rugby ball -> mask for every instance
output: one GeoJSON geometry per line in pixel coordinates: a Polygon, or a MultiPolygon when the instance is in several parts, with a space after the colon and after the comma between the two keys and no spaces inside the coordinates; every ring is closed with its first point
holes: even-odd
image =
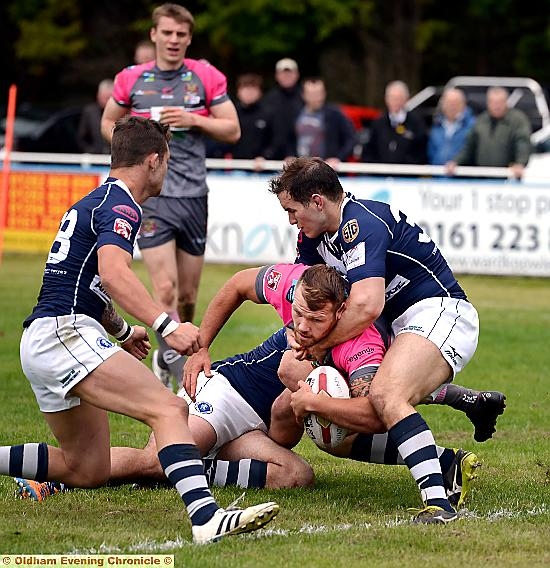
{"type": "MultiPolygon", "coordinates": [[[[320,396],[327,396],[335,398],[350,398],[350,392],[347,382],[337,369],[329,366],[321,366],[314,369],[308,376],[305,382],[311,387],[312,391],[320,396]]],[[[324,449],[334,448],[340,445],[343,441],[348,433],[347,429],[333,423],[328,420],[313,413],[310,413],[304,417],[304,424],[305,430],[308,435],[319,448],[324,449]]]]}

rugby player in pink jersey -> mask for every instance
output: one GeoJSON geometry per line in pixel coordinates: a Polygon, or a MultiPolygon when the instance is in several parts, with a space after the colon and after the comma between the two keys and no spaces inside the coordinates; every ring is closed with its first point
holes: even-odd
{"type": "MultiPolygon", "coordinates": [[[[202,370],[208,375],[210,371],[210,358],[208,348],[231,315],[244,301],[249,300],[259,304],[272,304],[285,326],[293,327],[293,302],[297,283],[308,266],[301,264],[280,263],[272,265],[241,270],[231,277],[221,288],[211,301],[203,317],[200,327],[202,345],[198,352],[189,358],[184,369],[184,385],[190,396],[194,396],[197,376],[202,370]]],[[[487,391],[478,391],[455,384],[446,384],[430,395],[423,403],[450,406],[465,413],[475,427],[476,441],[486,441],[496,430],[497,414],[493,412],[493,406],[488,403],[487,391]]],[[[305,378],[311,369],[311,364],[307,361],[293,361],[293,373],[292,382],[287,382],[284,377],[279,376],[290,390],[296,390],[298,381],[305,378]]],[[[363,338],[369,329],[368,340],[372,342],[378,333],[378,344],[388,344],[388,333],[382,320],[378,320],[358,337],[363,338]]],[[[357,369],[348,369],[345,365],[340,369],[351,378],[350,388],[355,392],[364,392],[365,385],[352,374],[357,369]]],[[[337,347],[337,353],[357,344],[359,338],[355,338],[337,347]]],[[[327,316],[328,321],[326,334],[334,327],[337,321],[327,316]]],[[[371,415],[368,408],[363,415],[371,415]]],[[[315,319],[319,320],[320,314],[315,313],[315,319]]],[[[307,338],[300,337],[301,344],[307,338]]],[[[281,408],[286,406],[281,402],[281,408]]]]}
{"type": "MultiPolygon", "coordinates": [[[[155,46],[156,56],[154,60],[125,68],[115,76],[113,95],[106,105],[102,119],[102,135],[110,141],[114,121],[127,114],[152,118],[170,126],[172,133],[168,170],[160,196],[149,201],[143,208],[143,219],[138,242],[152,285],[155,299],[175,321],[193,321],[199,283],[203,265],[207,227],[207,193],[205,154],[206,136],[230,144],[239,141],[240,129],[236,108],[228,96],[226,76],[206,61],[185,57],[191,43],[195,20],[191,13],[182,6],[166,3],[153,10],[150,37],[155,46]]],[[[168,385],[171,376],[181,381],[184,359],[167,345],[161,335],[157,334],[159,349],[153,353],[153,369],[160,380],[168,385]]]]}

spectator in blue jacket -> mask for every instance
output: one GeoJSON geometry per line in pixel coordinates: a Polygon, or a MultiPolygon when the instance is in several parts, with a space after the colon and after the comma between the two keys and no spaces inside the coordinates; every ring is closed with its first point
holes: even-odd
{"type": "Polygon", "coordinates": [[[353,124],[336,105],[325,102],[327,96],[324,81],[319,78],[310,78],[303,81],[302,97],[304,101],[304,106],[295,122],[296,142],[296,156],[320,157],[336,170],[339,163],[346,160],[352,155],[356,139],[356,134],[353,124]]]}
{"type": "Polygon", "coordinates": [[[464,146],[467,135],[475,123],[475,118],[471,109],[467,107],[464,93],[460,89],[450,88],[445,90],[441,98],[441,111],[435,118],[429,137],[427,150],[429,163],[433,165],[443,165],[452,160],[464,146]]]}

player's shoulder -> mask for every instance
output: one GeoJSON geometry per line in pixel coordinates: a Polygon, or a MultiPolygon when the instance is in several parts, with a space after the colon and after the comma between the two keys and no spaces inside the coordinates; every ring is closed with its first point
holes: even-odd
{"type": "Polygon", "coordinates": [[[202,77],[221,76],[225,77],[225,75],[218,69],[207,60],[205,59],[199,59],[185,58],[183,63],[186,68],[192,71],[198,75],[202,77]]]}
{"type": "Polygon", "coordinates": [[[371,200],[358,199],[352,196],[346,204],[343,211],[341,223],[339,229],[339,234],[344,245],[351,245],[364,239],[366,235],[378,231],[389,232],[392,221],[392,216],[388,205],[384,203],[371,200]]]}
{"type": "Polygon", "coordinates": [[[299,263],[278,263],[270,266],[270,272],[275,272],[281,274],[286,277],[299,278],[304,271],[308,268],[306,265],[299,263]]]}
{"type": "Polygon", "coordinates": [[[130,65],[124,68],[117,74],[116,79],[126,79],[134,77],[137,78],[146,73],[151,73],[155,65],[155,60],[152,60],[142,64],[136,64],[130,65]]]}
{"type": "Polygon", "coordinates": [[[304,265],[300,265],[285,263],[277,263],[279,264],[267,265],[261,269],[258,274],[257,279],[261,279],[266,291],[276,292],[281,288],[285,287],[287,281],[293,278],[298,279],[301,274],[306,267],[304,265]]]}
{"type": "Polygon", "coordinates": [[[115,183],[111,179],[107,179],[103,184],[88,194],[95,201],[99,202],[97,208],[108,210],[114,214],[121,216],[135,223],[139,222],[141,217],[141,207],[135,201],[129,192],[119,185],[115,183]]]}

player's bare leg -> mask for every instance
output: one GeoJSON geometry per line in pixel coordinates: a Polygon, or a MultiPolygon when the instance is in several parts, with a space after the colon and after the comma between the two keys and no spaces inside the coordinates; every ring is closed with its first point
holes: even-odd
{"type": "Polygon", "coordinates": [[[286,488],[311,486],[314,482],[314,474],[310,465],[302,458],[293,452],[277,444],[263,432],[259,430],[254,430],[246,433],[222,447],[215,459],[220,460],[227,460],[231,461],[244,460],[254,460],[268,464],[265,482],[265,488],[286,488]]]}
{"type": "Polygon", "coordinates": [[[456,519],[457,515],[447,498],[444,486],[442,474],[432,433],[422,418],[413,407],[451,377],[451,369],[436,346],[426,338],[410,333],[403,333],[398,335],[386,354],[371,385],[370,398],[375,409],[387,428],[390,437],[405,461],[417,483],[426,507],[418,513],[417,520],[421,522],[438,522],[445,523],[456,519]],[[416,357],[417,353],[423,353],[422,358],[416,357]]]}
{"type": "Polygon", "coordinates": [[[204,263],[204,255],[197,256],[189,254],[181,249],[177,249],[178,290],[177,293],[177,309],[182,322],[188,321],[192,322],[195,315],[195,311],[200,280],[204,263]]]}
{"type": "MultiPolygon", "coordinates": [[[[144,263],[147,269],[153,290],[153,296],[161,305],[166,313],[175,321],[181,321],[177,310],[178,284],[177,249],[175,239],[161,245],[149,248],[145,248],[141,251],[144,263]]],[[[180,355],[168,346],[160,334],[156,333],[159,349],[152,354],[155,362],[157,378],[166,384],[170,382],[166,372],[179,381],[184,360],[180,355]]]]}

